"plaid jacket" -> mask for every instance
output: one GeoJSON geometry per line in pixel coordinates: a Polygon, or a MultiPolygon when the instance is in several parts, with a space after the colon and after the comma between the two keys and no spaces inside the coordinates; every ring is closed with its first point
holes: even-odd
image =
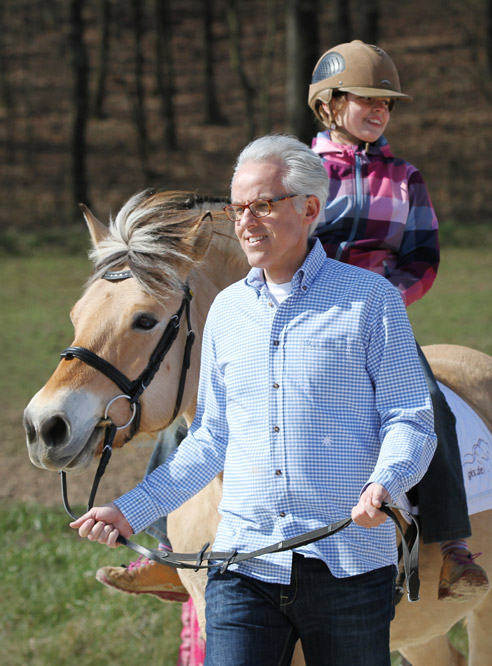
{"type": "Polygon", "coordinates": [[[311,146],[322,158],[330,179],[330,193],[324,214],[315,232],[320,239],[328,256],[378,273],[386,277],[401,293],[406,306],[421,298],[430,288],[436,276],[439,262],[438,223],[426,186],[419,171],[409,163],[394,157],[385,138],[381,137],[378,141],[365,147],[344,145],[332,142],[328,131],[318,133],[311,146]]]}

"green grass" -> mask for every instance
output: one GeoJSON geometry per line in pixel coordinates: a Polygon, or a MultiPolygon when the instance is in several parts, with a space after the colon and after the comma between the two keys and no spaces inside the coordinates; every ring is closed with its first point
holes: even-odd
{"type": "MultiPolygon", "coordinates": [[[[2,566],[0,570],[0,583],[2,602],[2,618],[0,623],[1,661],[6,666],[62,666],[75,663],[79,666],[157,664],[164,666],[176,664],[180,630],[180,605],[162,602],[152,597],[135,597],[112,592],[96,581],[94,574],[98,567],[109,564],[117,565],[129,559],[123,547],[113,550],[81,539],[68,528],[68,519],[63,512],[34,505],[0,503],[0,521],[2,525],[2,566]]],[[[151,541],[142,537],[141,543],[150,545],[151,541]]]]}
{"type": "Polygon", "coordinates": [[[408,312],[417,339],[421,345],[440,343],[458,344],[471,347],[492,355],[492,251],[489,246],[480,249],[454,248],[445,248],[442,252],[442,259],[437,278],[433,286],[424,298],[409,307],[408,312]]]}
{"type": "Polygon", "coordinates": [[[69,316],[71,308],[81,293],[90,271],[90,263],[84,255],[64,256],[59,251],[23,258],[18,256],[2,257],[0,263],[0,290],[2,306],[2,324],[0,332],[0,343],[2,350],[2,371],[0,375],[0,393],[7,401],[9,407],[18,404],[19,400],[40,387],[58,363],[60,352],[73,340],[73,331],[69,316]]]}
{"type": "Polygon", "coordinates": [[[0,393],[3,407],[0,421],[2,428],[4,449],[15,450],[24,439],[22,427],[22,411],[31,397],[47,380],[59,361],[59,353],[73,341],[73,331],[69,315],[72,306],[81,294],[91,267],[87,257],[81,253],[71,256],[64,256],[60,250],[47,251],[26,257],[3,255],[0,259],[0,300],[2,307],[0,334],[0,393]]]}

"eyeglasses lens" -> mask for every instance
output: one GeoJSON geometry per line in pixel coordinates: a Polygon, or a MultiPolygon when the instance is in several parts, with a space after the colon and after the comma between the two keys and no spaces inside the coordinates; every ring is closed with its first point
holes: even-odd
{"type": "Polygon", "coordinates": [[[267,216],[270,212],[270,207],[268,202],[264,200],[258,200],[250,203],[250,209],[252,213],[255,217],[260,217],[267,216]]]}
{"type": "Polygon", "coordinates": [[[250,203],[248,206],[238,205],[227,205],[224,209],[231,221],[238,221],[242,218],[245,208],[248,207],[254,217],[260,217],[267,216],[271,211],[269,202],[265,200],[258,200],[250,203]]]}

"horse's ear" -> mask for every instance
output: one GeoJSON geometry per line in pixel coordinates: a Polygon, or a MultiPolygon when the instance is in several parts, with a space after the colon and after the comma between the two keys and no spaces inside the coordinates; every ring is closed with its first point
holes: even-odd
{"type": "Polygon", "coordinates": [[[98,220],[95,216],[87,206],[83,204],[79,204],[88,227],[91,238],[94,246],[97,246],[101,241],[105,239],[108,234],[108,230],[106,226],[98,220]]]}
{"type": "Polygon", "coordinates": [[[207,210],[199,219],[194,226],[192,238],[193,252],[195,259],[201,259],[205,255],[213,235],[213,220],[211,212],[207,210]]]}

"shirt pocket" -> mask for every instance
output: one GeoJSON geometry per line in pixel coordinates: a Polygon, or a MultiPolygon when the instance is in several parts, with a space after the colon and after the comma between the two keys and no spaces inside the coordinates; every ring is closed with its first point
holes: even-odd
{"type": "Polygon", "coordinates": [[[305,396],[310,402],[314,402],[320,409],[344,413],[348,407],[356,402],[359,384],[367,382],[367,376],[364,350],[358,341],[352,337],[336,338],[310,337],[305,339],[302,349],[302,385],[305,396]]]}

